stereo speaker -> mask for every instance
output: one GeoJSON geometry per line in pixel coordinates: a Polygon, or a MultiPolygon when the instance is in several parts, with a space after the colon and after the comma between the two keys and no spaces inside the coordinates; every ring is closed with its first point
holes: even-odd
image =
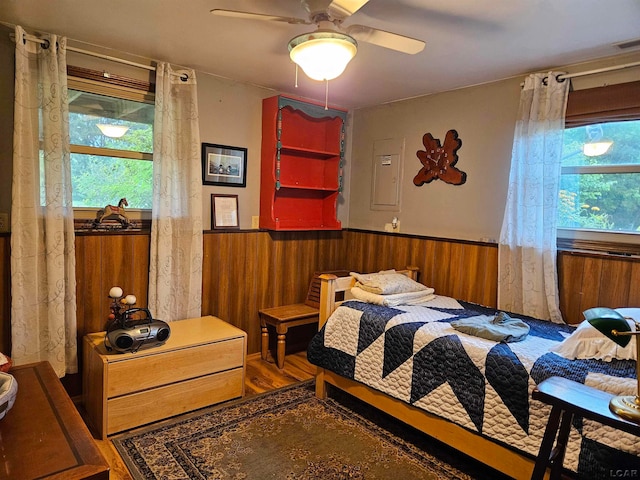
{"type": "Polygon", "coordinates": [[[115,350],[124,353],[136,352],[137,350],[160,346],[165,343],[170,336],[170,327],[166,322],[159,320],[153,320],[149,322],[141,324],[127,324],[123,325],[115,324],[107,332],[105,340],[106,344],[115,350]]]}

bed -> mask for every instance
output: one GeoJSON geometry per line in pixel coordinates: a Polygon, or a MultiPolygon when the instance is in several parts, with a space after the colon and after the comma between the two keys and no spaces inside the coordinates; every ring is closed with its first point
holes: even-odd
{"type": "MultiPolygon", "coordinates": [[[[327,384],[337,387],[466,454],[514,478],[530,478],[550,410],[548,406],[530,398],[536,384],[551,376],[562,376],[616,394],[635,394],[636,384],[635,361],[631,359],[568,359],[556,353],[579,337],[577,328],[512,314],[505,316],[524,324],[528,332],[521,341],[495,341],[464,333],[458,328],[469,319],[497,317],[500,311],[434,294],[428,300],[414,305],[374,300],[382,298],[389,299],[399,295],[362,296],[360,278],[323,275],[321,279],[320,329],[306,350],[309,361],[317,366],[316,393],[321,398],[327,396],[327,384]],[[342,292],[346,299],[338,302],[335,295],[342,292]]],[[[611,478],[612,472],[637,473],[640,462],[637,437],[582,419],[576,419],[573,424],[564,466],[582,478],[611,478]]],[[[418,269],[410,268],[399,273],[414,282],[418,269]]]]}

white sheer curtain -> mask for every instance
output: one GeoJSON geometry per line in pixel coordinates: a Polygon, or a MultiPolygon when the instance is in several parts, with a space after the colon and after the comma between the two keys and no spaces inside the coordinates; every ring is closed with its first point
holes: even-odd
{"type": "Polygon", "coordinates": [[[17,365],[40,361],[49,361],[59,376],[77,372],[75,252],[70,167],[68,109],[66,67],[66,38],[49,35],[44,37],[49,43],[44,45],[24,40],[26,32],[19,26],[15,26],[16,50],[15,77],[14,140],[11,226],[11,305],[12,357],[17,365]]]}
{"type": "Polygon", "coordinates": [[[500,309],[525,314],[559,323],[563,322],[559,307],[559,302],[556,257],[557,208],[565,112],[569,88],[569,81],[557,81],[558,71],[546,74],[532,74],[526,80],[521,95],[518,118],[515,130],[507,201],[500,238],[499,253],[498,304],[500,309]]]}
{"type": "Polygon", "coordinates": [[[148,305],[154,317],[167,321],[201,316],[202,262],[202,204],[201,195],[202,185],[198,110],[195,72],[191,70],[181,70],[175,73],[167,63],[161,63],[157,66],[154,135],[153,197],[148,305]]]}

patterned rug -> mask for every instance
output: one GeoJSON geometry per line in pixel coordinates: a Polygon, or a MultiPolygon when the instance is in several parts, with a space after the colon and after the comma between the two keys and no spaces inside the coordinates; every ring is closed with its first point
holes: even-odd
{"type": "Polygon", "coordinates": [[[279,390],[185,415],[151,426],[130,431],[111,439],[135,479],[323,479],[387,479],[394,478],[406,480],[455,479],[495,479],[501,476],[459,453],[455,452],[336,389],[332,389],[328,400],[322,401],[314,397],[313,382],[309,381],[279,390]]]}

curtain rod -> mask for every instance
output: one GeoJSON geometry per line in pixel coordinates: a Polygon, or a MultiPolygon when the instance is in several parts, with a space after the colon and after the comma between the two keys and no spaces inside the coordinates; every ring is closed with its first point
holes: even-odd
{"type": "MultiPolygon", "coordinates": [[[[70,46],[67,46],[67,50],[77,53],[104,59],[152,71],[156,71],[156,67],[154,66],[142,64],[135,62],[99,53],[70,46]]],[[[48,40],[40,38],[36,36],[25,33],[24,35],[24,39],[45,45],[49,44],[48,40]]],[[[183,72],[172,72],[172,75],[180,77],[184,81],[188,80],[188,75],[183,72]]],[[[15,34],[11,33],[10,36],[15,42],[15,34]]]]}
{"type": "MultiPolygon", "coordinates": [[[[636,67],[640,66],[640,61],[624,64],[618,65],[580,72],[573,73],[567,74],[560,74],[556,76],[556,80],[561,81],[572,78],[613,71],[636,67]]],[[[548,77],[544,77],[542,81],[546,84],[548,77]]],[[[524,87],[525,83],[521,82],[520,86],[524,87]]]]}
{"type": "Polygon", "coordinates": [[[640,66],[640,61],[635,62],[624,64],[586,71],[573,73],[569,74],[563,74],[558,76],[559,80],[569,79],[571,78],[589,75],[601,73],[629,68],[640,66]]]}
{"type": "Polygon", "coordinates": [[[156,71],[156,66],[146,65],[131,61],[111,56],[74,47],[67,46],[67,50],[85,55],[104,59],[115,62],[124,64],[151,71],[156,71]]]}

